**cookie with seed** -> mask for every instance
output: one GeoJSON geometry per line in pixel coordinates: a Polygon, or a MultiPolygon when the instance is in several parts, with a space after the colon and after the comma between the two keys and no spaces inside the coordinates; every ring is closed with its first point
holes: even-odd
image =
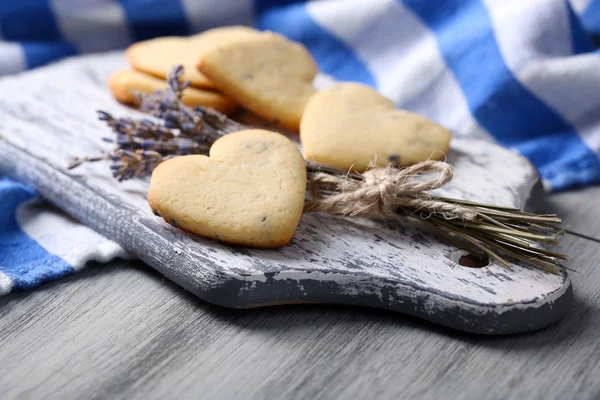
{"type": "Polygon", "coordinates": [[[214,83],[196,69],[196,64],[206,51],[221,43],[260,35],[260,32],[252,28],[243,26],[230,26],[211,29],[190,37],[162,37],[139,42],[132,45],[126,50],[126,58],[133,69],[164,79],[174,65],[183,65],[186,70],[182,80],[189,80],[192,86],[203,88],[214,88],[214,83]]]}
{"type": "MultiPolygon", "coordinates": [[[[164,80],[133,70],[120,70],[112,74],[109,79],[109,88],[114,97],[120,102],[130,105],[136,105],[140,101],[135,95],[136,92],[147,93],[151,93],[157,90],[166,90],[168,85],[164,80]]],[[[202,106],[209,107],[226,114],[230,114],[236,110],[237,105],[218,92],[189,87],[183,91],[182,102],[191,107],[202,106]]]]}
{"type": "Polygon", "coordinates": [[[400,165],[408,165],[429,159],[436,160],[443,159],[449,150],[451,135],[447,129],[424,117],[408,111],[396,109],[394,103],[370,87],[355,83],[339,83],[314,95],[308,103],[301,121],[300,137],[306,159],[344,170],[364,171],[372,163],[382,167],[394,163],[400,165]]]}
{"type": "Polygon", "coordinates": [[[244,130],[223,136],[211,146],[209,157],[201,155],[180,156],[161,163],[153,172],[148,197],[151,208],[169,223],[188,232],[229,243],[255,247],[271,248],[283,246],[291,240],[301,217],[305,196],[307,174],[304,160],[297,146],[283,135],[265,130],[244,130]]]}
{"type": "Polygon", "coordinates": [[[205,53],[198,65],[198,69],[212,81],[214,82],[218,89],[243,107],[270,121],[276,122],[285,128],[297,132],[302,114],[307,101],[315,92],[312,83],[317,71],[317,66],[306,48],[300,44],[290,41],[277,34],[266,32],[257,37],[252,37],[228,42],[213,48],[205,53]]]}

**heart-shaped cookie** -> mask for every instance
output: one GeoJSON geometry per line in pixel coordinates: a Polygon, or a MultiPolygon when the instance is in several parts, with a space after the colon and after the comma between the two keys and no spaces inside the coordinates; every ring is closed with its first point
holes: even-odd
{"type": "Polygon", "coordinates": [[[155,212],[168,222],[182,229],[202,236],[245,246],[270,248],[283,246],[291,240],[301,217],[306,191],[306,168],[304,160],[296,145],[281,134],[263,130],[245,130],[223,136],[211,146],[210,157],[195,155],[177,157],[162,163],[153,171],[148,197],[149,204],[155,212]]]}
{"type": "MultiPolygon", "coordinates": [[[[166,90],[168,85],[165,81],[155,77],[138,71],[126,69],[114,72],[109,79],[109,87],[114,97],[120,102],[136,106],[139,100],[133,92],[151,93],[157,90],[166,90]]],[[[230,114],[237,109],[237,105],[219,93],[211,90],[188,87],[183,92],[181,100],[185,104],[191,107],[202,106],[209,107],[226,114],[230,114]]]]}
{"type": "Polygon", "coordinates": [[[317,72],[316,64],[308,52],[301,44],[290,41],[279,35],[266,31],[258,37],[251,37],[222,44],[207,51],[198,63],[198,69],[216,84],[218,89],[239,104],[268,120],[276,123],[297,133],[304,108],[308,100],[314,93],[312,82],[317,72]]]}
{"type": "Polygon", "coordinates": [[[443,159],[448,151],[451,135],[448,130],[422,116],[403,110],[397,110],[392,102],[370,87],[355,83],[340,83],[318,93],[312,97],[305,108],[301,123],[300,136],[306,158],[330,166],[344,170],[364,171],[373,162],[380,166],[386,166],[391,163],[402,165],[408,165],[429,159],[443,159]]]}
{"type": "Polygon", "coordinates": [[[164,80],[173,66],[182,64],[185,69],[183,80],[189,80],[192,86],[204,88],[214,88],[214,83],[196,69],[196,64],[206,51],[221,43],[260,35],[260,32],[248,27],[240,26],[230,26],[211,29],[190,37],[163,37],[139,42],[132,45],[126,51],[127,60],[133,68],[164,80]]]}

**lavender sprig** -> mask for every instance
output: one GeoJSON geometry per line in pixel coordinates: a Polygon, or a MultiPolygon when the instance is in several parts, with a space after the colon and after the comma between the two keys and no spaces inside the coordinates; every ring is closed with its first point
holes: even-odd
{"type": "Polygon", "coordinates": [[[116,134],[116,138],[102,138],[106,142],[116,144],[117,150],[113,153],[92,157],[77,158],[70,163],[68,168],[73,169],[84,163],[106,160],[113,160],[111,167],[113,175],[121,181],[141,176],[149,175],[158,164],[156,160],[163,160],[177,155],[200,154],[207,154],[210,148],[210,144],[181,136],[178,131],[167,128],[161,123],[147,119],[135,120],[131,118],[116,118],[106,111],[98,111],[99,120],[104,121],[116,134]]]}
{"type": "Polygon", "coordinates": [[[113,159],[112,158],[113,154],[107,154],[99,156],[91,157],[86,156],[82,157],[77,157],[75,158],[68,164],[67,169],[69,170],[74,169],[85,163],[96,162],[113,159]]]}
{"type": "Polygon", "coordinates": [[[211,147],[205,143],[200,143],[190,139],[177,137],[165,140],[145,139],[141,139],[137,137],[128,137],[124,135],[118,134],[116,139],[108,138],[103,138],[104,141],[110,143],[115,143],[119,149],[132,151],[137,149],[148,150],[153,150],[162,154],[180,155],[197,154],[206,154],[211,147]]]}
{"type": "Polygon", "coordinates": [[[189,107],[181,102],[182,91],[190,84],[186,81],[182,85],[181,80],[184,71],[182,66],[176,66],[169,74],[167,78],[168,87],[167,91],[158,91],[148,94],[140,94],[140,110],[149,114],[163,121],[165,127],[179,131],[180,136],[211,144],[225,134],[244,129],[243,125],[229,119],[224,115],[212,109],[203,107],[189,107]]]}
{"type": "Polygon", "coordinates": [[[149,94],[142,93],[138,95],[141,101],[140,109],[159,120],[155,122],[149,119],[116,118],[111,114],[101,110],[97,111],[99,120],[104,121],[116,134],[115,138],[102,138],[106,142],[117,144],[118,150],[110,154],[93,157],[77,158],[70,163],[69,169],[75,168],[86,162],[95,162],[105,160],[113,160],[111,167],[114,176],[121,181],[140,176],[149,175],[157,164],[156,160],[169,158],[180,155],[195,154],[208,154],[211,144],[224,134],[243,129],[242,125],[237,124],[228,130],[224,129],[228,124],[228,117],[204,107],[189,108],[181,102],[182,93],[189,85],[189,81],[181,81],[184,71],[183,66],[174,67],[167,77],[168,87],[167,91],[159,91],[149,94]],[[205,127],[203,122],[206,118],[213,126],[205,127]]]}
{"type": "Polygon", "coordinates": [[[157,152],[152,150],[148,150],[138,149],[134,151],[119,149],[112,153],[109,153],[101,156],[76,158],[69,164],[68,169],[73,169],[87,162],[97,162],[107,160],[113,161],[110,167],[113,177],[117,178],[119,182],[137,177],[149,176],[155,168],[162,162],[175,156],[164,156],[157,152]]]}
{"type": "Polygon", "coordinates": [[[153,150],[161,153],[183,155],[189,154],[206,153],[211,145],[182,135],[176,130],[171,130],[160,123],[145,119],[137,121],[130,118],[115,118],[109,113],[101,110],[97,111],[100,120],[105,122],[117,135],[116,139],[108,138],[102,138],[106,142],[117,144],[118,148],[125,150],[134,150],[138,149],[153,150]]]}
{"type": "Polygon", "coordinates": [[[129,118],[115,118],[110,113],[99,110],[97,112],[99,120],[103,121],[116,132],[128,137],[151,138],[156,140],[161,139],[169,139],[175,137],[174,132],[161,124],[154,122],[148,119],[136,120],[129,118]]]}
{"type": "Polygon", "coordinates": [[[134,152],[122,150],[118,150],[115,154],[111,168],[113,176],[121,182],[136,177],[148,176],[159,164],[167,159],[174,157],[172,156],[163,157],[159,152],[148,150],[137,150],[134,152]]]}
{"type": "Polygon", "coordinates": [[[191,137],[197,137],[203,133],[202,115],[197,114],[191,109],[183,104],[181,101],[183,90],[189,86],[189,81],[182,82],[182,78],[184,71],[183,66],[179,65],[171,70],[167,77],[168,89],[165,91],[159,91],[149,94],[139,93],[140,105],[140,110],[163,120],[164,126],[171,129],[177,129],[182,136],[191,137]]]}

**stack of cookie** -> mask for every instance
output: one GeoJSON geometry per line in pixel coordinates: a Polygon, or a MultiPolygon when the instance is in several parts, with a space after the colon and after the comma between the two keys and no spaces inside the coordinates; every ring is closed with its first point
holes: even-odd
{"type": "Polygon", "coordinates": [[[135,92],[149,93],[166,88],[165,78],[174,65],[183,65],[185,69],[184,80],[190,81],[190,87],[185,91],[182,100],[185,104],[192,107],[199,106],[209,107],[226,114],[232,114],[237,108],[237,104],[221,93],[210,79],[196,69],[196,65],[206,52],[220,44],[260,35],[258,31],[251,28],[240,26],[232,26],[212,29],[190,37],[163,37],[135,43],[126,50],[126,58],[131,68],[118,71],[112,74],[109,80],[109,87],[114,97],[120,102],[131,105],[136,105],[138,101],[135,92]]]}

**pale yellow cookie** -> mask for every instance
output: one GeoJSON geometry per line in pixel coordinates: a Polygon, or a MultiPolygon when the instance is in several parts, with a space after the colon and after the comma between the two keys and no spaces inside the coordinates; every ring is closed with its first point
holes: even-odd
{"type": "Polygon", "coordinates": [[[397,110],[392,102],[370,87],[355,83],[339,83],[314,95],[308,103],[301,122],[300,137],[306,159],[344,170],[364,171],[372,161],[380,166],[386,166],[392,162],[401,165],[408,165],[429,159],[438,160],[444,158],[449,149],[451,135],[448,130],[422,116],[403,110],[397,110]]]}
{"type": "MultiPolygon", "coordinates": [[[[157,90],[163,90],[167,89],[167,84],[164,80],[133,70],[121,70],[112,74],[109,79],[109,87],[113,95],[118,101],[126,104],[135,105],[139,102],[133,92],[151,93],[157,90]]],[[[209,107],[226,114],[230,114],[236,110],[237,105],[218,92],[189,87],[183,90],[182,102],[191,107],[202,106],[209,107]]]]}
{"type": "Polygon", "coordinates": [[[295,144],[281,134],[263,130],[244,130],[223,136],[214,143],[210,151],[210,157],[195,155],[176,157],[160,164],[153,172],[148,197],[149,203],[153,210],[174,226],[202,236],[230,243],[254,247],[270,248],[283,246],[291,240],[301,217],[305,197],[306,183],[306,168],[303,157],[295,144]]]}
{"type": "Polygon", "coordinates": [[[198,65],[199,70],[215,83],[220,90],[239,104],[268,120],[275,122],[286,128],[297,132],[302,114],[307,101],[314,93],[312,82],[317,72],[316,64],[306,49],[300,44],[292,42],[279,35],[266,31],[259,37],[251,37],[222,44],[206,52],[198,65]]]}
{"type": "Polygon", "coordinates": [[[190,37],[162,37],[139,42],[132,45],[126,51],[127,60],[134,69],[165,79],[172,67],[176,65],[183,65],[185,69],[183,80],[189,80],[192,86],[204,88],[213,88],[214,84],[205,76],[196,69],[196,65],[205,52],[220,43],[260,35],[260,32],[252,28],[241,26],[229,26],[227,27],[215,28],[190,37]]]}

